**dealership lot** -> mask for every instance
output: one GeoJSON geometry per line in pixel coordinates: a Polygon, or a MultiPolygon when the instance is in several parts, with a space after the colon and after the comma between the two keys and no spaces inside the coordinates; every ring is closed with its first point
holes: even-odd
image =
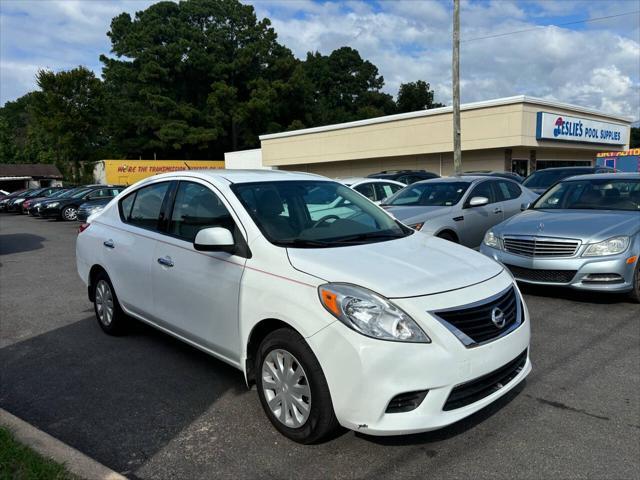
{"type": "Polygon", "coordinates": [[[406,437],[374,438],[348,432],[330,442],[310,447],[294,444],[275,431],[262,412],[255,392],[246,390],[241,372],[150,328],[139,325],[127,337],[111,338],[100,332],[84,288],[75,272],[75,225],[3,214],[0,218],[0,406],[112,468],[135,478],[203,478],[207,477],[264,478],[361,478],[378,476],[423,477],[575,478],[579,477],[638,478],[640,471],[640,307],[623,297],[529,288],[523,290],[532,316],[532,359],[535,368],[524,384],[502,400],[466,420],[441,431],[406,437]]]}

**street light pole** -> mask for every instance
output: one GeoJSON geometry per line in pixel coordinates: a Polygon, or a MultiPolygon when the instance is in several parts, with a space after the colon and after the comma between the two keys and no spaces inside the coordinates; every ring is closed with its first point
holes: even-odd
{"type": "Polygon", "coordinates": [[[460,113],[460,95],[459,72],[460,25],[459,11],[460,5],[459,0],[453,0],[454,7],[453,16],[453,44],[452,67],[453,114],[453,148],[454,172],[457,176],[462,173],[461,142],[460,113]]]}

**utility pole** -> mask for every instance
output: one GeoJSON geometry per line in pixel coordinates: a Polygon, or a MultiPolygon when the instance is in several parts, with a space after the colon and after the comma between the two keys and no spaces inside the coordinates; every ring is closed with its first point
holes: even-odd
{"type": "Polygon", "coordinates": [[[459,11],[460,5],[459,0],[453,0],[454,5],[453,18],[453,44],[452,67],[453,114],[453,145],[454,173],[459,176],[462,172],[461,143],[460,112],[460,95],[459,72],[460,25],[459,11]]]}

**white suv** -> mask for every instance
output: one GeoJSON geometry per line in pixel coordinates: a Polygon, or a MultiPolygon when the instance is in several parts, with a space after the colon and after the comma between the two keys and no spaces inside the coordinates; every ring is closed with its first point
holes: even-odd
{"type": "Polygon", "coordinates": [[[278,171],[217,171],[173,173],[151,177],[128,188],[81,228],[76,247],[78,272],[86,284],[100,327],[109,334],[122,334],[132,317],[152,325],[244,371],[248,385],[255,383],[266,414],[278,431],[297,442],[312,443],[332,435],[339,425],[368,434],[389,435],[432,430],[456,422],[496,400],[523,380],[531,369],[528,353],[530,334],[528,311],[512,277],[498,263],[472,250],[410,230],[359,194],[344,185],[319,176],[278,171]]]}

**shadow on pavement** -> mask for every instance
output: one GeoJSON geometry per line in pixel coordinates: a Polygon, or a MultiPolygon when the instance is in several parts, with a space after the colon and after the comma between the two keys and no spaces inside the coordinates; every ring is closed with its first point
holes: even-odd
{"type": "Polygon", "coordinates": [[[237,370],[152,328],[136,323],[131,334],[123,337],[110,337],[103,334],[92,317],[4,348],[0,352],[0,406],[8,411],[116,470],[123,472],[133,471],[166,445],[182,430],[193,422],[227,391],[247,392],[242,374],[237,370]]]}
{"type": "Polygon", "coordinates": [[[32,234],[21,234],[10,234],[0,235],[0,255],[5,255],[26,252],[36,250],[43,248],[42,242],[46,240],[44,237],[32,234]]]}

